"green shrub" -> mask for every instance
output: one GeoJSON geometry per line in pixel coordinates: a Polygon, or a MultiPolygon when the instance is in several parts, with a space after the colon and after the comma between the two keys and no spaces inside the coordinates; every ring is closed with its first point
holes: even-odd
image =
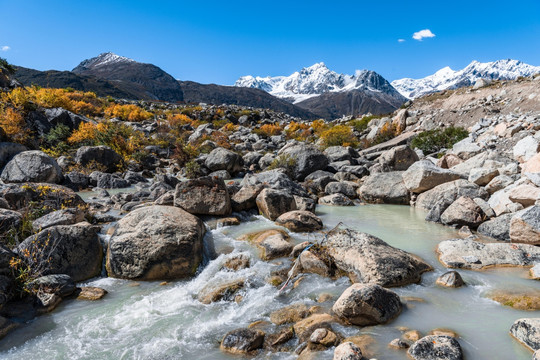
{"type": "Polygon", "coordinates": [[[14,66],[8,63],[6,59],[2,58],[0,58],[0,69],[2,69],[6,71],[6,72],[10,74],[14,74],[16,70],[14,66]]]}
{"type": "Polygon", "coordinates": [[[266,170],[271,170],[280,168],[284,169],[286,173],[289,177],[293,177],[297,163],[296,159],[291,156],[292,155],[287,154],[283,154],[274,159],[270,165],[268,166],[266,170]]]}
{"type": "Polygon", "coordinates": [[[468,132],[464,128],[451,126],[443,129],[428,130],[421,133],[411,141],[411,145],[413,148],[417,148],[421,150],[426,154],[430,154],[438,152],[442,149],[446,148],[447,149],[452,147],[456,143],[468,137],[468,132]]]}
{"type": "Polygon", "coordinates": [[[201,168],[199,164],[194,160],[190,160],[192,161],[187,162],[184,167],[185,173],[186,178],[191,179],[197,178],[198,177],[202,175],[201,172],[201,168]]]}
{"type": "Polygon", "coordinates": [[[348,125],[352,126],[355,130],[361,132],[367,129],[368,125],[369,122],[374,119],[382,117],[378,115],[369,115],[363,117],[359,119],[354,119],[348,122],[348,125]]]}

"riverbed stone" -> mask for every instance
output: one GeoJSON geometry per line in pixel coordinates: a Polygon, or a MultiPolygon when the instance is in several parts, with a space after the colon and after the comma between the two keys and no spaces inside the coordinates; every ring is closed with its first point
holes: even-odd
{"type": "Polygon", "coordinates": [[[75,162],[81,166],[86,167],[90,167],[96,170],[102,170],[106,172],[111,173],[118,171],[123,162],[122,157],[112,149],[110,147],[101,145],[102,146],[83,146],[78,149],[75,156],[75,162]]]}
{"type": "Polygon", "coordinates": [[[265,334],[262,330],[248,329],[237,329],[231,331],[226,334],[222,340],[220,347],[221,350],[229,353],[236,354],[247,354],[252,352],[263,347],[264,342],[265,334]]]}
{"type": "Polygon", "coordinates": [[[485,219],[485,215],[480,207],[479,207],[472,198],[462,196],[455,201],[441,214],[440,219],[442,223],[448,225],[467,226],[471,228],[477,228],[485,219]]]}
{"type": "Polygon", "coordinates": [[[449,271],[437,278],[436,283],[436,284],[444,287],[448,287],[457,288],[465,285],[465,283],[462,278],[460,274],[456,271],[449,271]]]}
{"type": "Polygon", "coordinates": [[[303,303],[299,303],[290,305],[275,311],[270,314],[270,320],[273,324],[277,325],[281,325],[289,323],[296,323],[309,316],[310,314],[308,306],[303,303]]]}
{"type": "Polygon", "coordinates": [[[437,251],[439,255],[439,259],[444,266],[451,268],[457,268],[479,270],[496,266],[531,266],[540,261],[540,248],[532,245],[526,244],[492,243],[484,243],[469,239],[454,239],[442,241],[438,246],[437,251]]]}
{"type": "Polygon", "coordinates": [[[443,202],[448,206],[460,197],[465,196],[472,199],[477,198],[486,199],[490,196],[484,189],[477,185],[466,180],[461,179],[445,183],[444,183],[418,195],[415,206],[426,211],[432,210],[438,203],[443,202]]]}
{"type": "Polygon", "coordinates": [[[263,189],[265,187],[261,184],[251,186],[244,186],[237,192],[231,196],[231,200],[232,210],[236,212],[247,210],[251,209],[256,207],[256,198],[263,189]]]}
{"type": "Polygon", "coordinates": [[[98,287],[90,287],[84,286],[86,287],[81,287],[80,290],[77,295],[77,300],[96,301],[101,299],[107,295],[108,293],[106,290],[98,287]]]}
{"type": "Polygon", "coordinates": [[[408,355],[415,360],[463,360],[463,353],[458,341],[455,338],[447,336],[441,336],[429,335],[419,340],[412,344],[408,351],[408,355]]]}
{"type": "Polygon", "coordinates": [[[243,236],[239,239],[241,240],[245,239],[250,241],[256,245],[259,249],[261,259],[268,260],[287,256],[291,253],[293,246],[289,241],[289,236],[284,231],[276,229],[268,230],[243,236]]]}
{"type": "Polygon", "coordinates": [[[510,222],[510,229],[509,233],[511,241],[517,243],[533,244],[536,245],[540,244],[540,205],[536,205],[523,210],[515,214],[510,222]]]}
{"type": "Polygon", "coordinates": [[[277,224],[285,227],[290,230],[294,232],[310,232],[322,229],[323,224],[321,219],[311,212],[307,211],[294,210],[283,214],[279,216],[276,220],[277,224]]]}
{"type": "Polygon", "coordinates": [[[540,310],[540,291],[536,290],[530,290],[519,292],[512,290],[495,290],[488,295],[491,299],[505,306],[511,307],[515,309],[529,311],[540,310]]]}
{"type": "Polygon", "coordinates": [[[107,269],[110,277],[144,280],[156,280],[185,278],[193,275],[202,260],[203,237],[205,232],[205,227],[200,219],[177,207],[155,205],[140,208],[131,212],[119,221],[115,231],[111,237],[107,253],[107,269]]]}
{"type": "Polygon", "coordinates": [[[381,239],[371,235],[353,230],[345,229],[330,233],[326,244],[328,253],[336,264],[337,268],[347,273],[354,282],[377,284],[386,287],[404,286],[408,284],[420,282],[422,273],[432,270],[431,266],[418,257],[389,245],[381,239]]]}
{"type": "Polygon", "coordinates": [[[271,189],[265,188],[267,189],[262,190],[256,198],[256,203],[259,210],[262,215],[271,220],[274,221],[281,215],[290,211],[296,210],[296,203],[294,198],[288,191],[271,189]]]}
{"type": "Polygon", "coordinates": [[[361,349],[353,343],[349,341],[342,343],[334,349],[334,353],[333,360],[360,360],[364,359],[361,349]]]}
{"type": "Polygon", "coordinates": [[[318,170],[324,170],[328,164],[328,159],[319,149],[307,144],[300,143],[292,146],[286,146],[280,150],[278,154],[282,156],[288,156],[294,160],[294,178],[300,181],[304,180],[306,176],[318,170]]]}
{"type": "Polygon", "coordinates": [[[410,192],[417,193],[421,193],[431,189],[441,184],[459,179],[459,174],[447,169],[442,169],[428,160],[422,160],[415,163],[408,168],[408,170],[403,173],[403,179],[405,186],[410,192]]]}
{"type": "Polygon", "coordinates": [[[362,326],[374,325],[387,323],[395,318],[401,313],[402,305],[399,296],[394,292],[375,284],[364,284],[356,283],[345,290],[332,307],[332,309],[336,315],[355,325],[362,326]]]}
{"type": "Polygon", "coordinates": [[[313,314],[308,317],[297,322],[293,326],[296,335],[301,342],[308,340],[313,331],[317,329],[322,328],[331,329],[331,324],[339,321],[331,315],[324,313],[320,314],[313,314]]]}
{"type": "Polygon", "coordinates": [[[540,349],[540,318],[522,318],[515,321],[511,327],[510,334],[521,343],[531,350],[535,351],[540,349]]]}
{"type": "Polygon", "coordinates": [[[412,165],[419,160],[419,158],[415,151],[406,145],[399,145],[388,150],[382,153],[378,160],[378,161],[382,166],[385,171],[405,171],[412,165]]]}
{"type": "Polygon", "coordinates": [[[369,203],[403,204],[408,204],[410,199],[409,193],[403,181],[403,172],[393,171],[394,172],[375,173],[365,178],[363,185],[359,188],[358,193],[360,199],[369,203]]]}
{"type": "Polygon", "coordinates": [[[184,181],[177,184],[174,197],[174,205],[183,209],[191,214],[200,215],[229,215],[232,211],[231,203],[229,195],[223,179],[208,177],[201,177],[201,178],[184,181]]]}
{"type": "Polygon", "coordinates": [[[205,304],[209,304],[213,302],[220,301],[233,301],[238,291],[244,287],[244,279],[238,279],[232,281],[221,284],[214,285],[212,284],[204,288],[198,295],[198,299],[201,303],[205,304]]]}
{"type": "Polygon", "coordinates": [[[236,153],[226,149],[219,147],[210,152],[207,157],[205,161],[205,166],[212,171],[226,170],[228,173],[233,174],[243,170],[244,162],[242,157],[236,153]]]}
{"type": "Polygon", "coordinates": [[[35,150],[31,151],[24,151],[14,156],[13,159],[8,162],[1,173],[1,178],[4,182],[9,183],[40,182],[41,183],[53,183],[57,184],[61,182],[63,178],[62,171],[55,159],[41,151],[35,150]]]}
{"type": "Polygon", "coordinates": [[[322,197],[318,199],[318,203],[322,205],[341,206],[352,206],[354,205],[353,201],[346,196],[340,193],[336,193],[336,194],[329,195],[322,197]]]}

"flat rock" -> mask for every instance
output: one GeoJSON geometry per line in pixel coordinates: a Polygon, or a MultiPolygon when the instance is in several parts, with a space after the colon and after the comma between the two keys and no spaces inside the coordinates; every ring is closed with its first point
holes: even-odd
{"type": "Polygon", "coordinates": [[[512,326],[510,330],[510,334],[516,339],[528,348],[533,351],[540,350],[540,318],[523,318],[515,321],[512,326]]]}
{"type": "Polygon", "coordinates": [[[396,172],[376,173],[366,177],[363,184],[358,191],[358,194],[361,200],[370,203],[404,204],[408,204],[410,199],[408,191],[403,181],[403,172],[396,172]]]}
{"type": "Polygon", "coordinates": [[[412,344],[408,351],[408,355],[415,360],[463,360],[463,355],[462,350],[458,342],[455,338],[447,336],[442,336],[430,335],[425,337],[424,337],[412,344]]]}

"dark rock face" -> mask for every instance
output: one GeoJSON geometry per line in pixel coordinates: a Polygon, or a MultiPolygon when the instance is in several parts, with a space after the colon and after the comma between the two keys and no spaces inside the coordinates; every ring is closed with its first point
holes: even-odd
{"type": "Polygon", "coordinates": [[[32,202],[36,202],[42,204],[45,210],[49,211],[59,210],[66,207],[75,207],[85,205],[84,201],[72,190],[62,186],[44,183],[27,183],[25,184],[11,184],[0,186],[0,197],[4,198],[11,209],[18,210],[27,206],[32,202]]]}
{"type": "Polygon", "coordinates": [[[26,151],[15,155],[11,161],[9,161],[2,171],[1,178],[4,182],[9,183],[36,182],[55,183],[60,183],[63,178],[61,169],[55,160],[41,151],[26,151]]]}
{"type": "Polygon", "coordinates": [[[39,291],[47,293],[59,295],[61,297],[65,297],[70,295],[74,293],[76,289],[76,285],[72,278],[68,275],[64,274],[58,274],[54,275],[48,275],[40,277],[33,281],[30,286],[35,292],[39,291]]]}
{"type": "Polygon", "coordinates": [[[28,150],[25,146],[20,144],[7,142],[0,142],[0,168],[2,168],[16,155],[20,153],[28,150]]]}
{"type": "Polygon", "coordinates": [[[10,210],[4,209],[0,209],[0,239],[4,233],[12,229],[17,229],[21,225],[22,219],[22,215],[18,212],[10,210]]]}
{"type": "Polygon", "coordinates": [[[145,280],[155,280],[185,278],[194,274],[202,259],[202,241],[205,231],[202,221],[196,217],[177,207],[155,205],[138,209],[131,212],[119,221],[117,227],[110,240],[107,255],[107,270],[110,277],[145,280]]]}
{"type": "Polygon", "coordinates": [[[58,210],[45,215],[33,221],[32,226],[35,231],[40,231],[49,227],[59,225],[70,225],[78,223],[84,221],[85,213],[81,209],[77,208],[68,208],[66,209],[58,210]]]}
{"type": "Polygon", "coordinates": [[[83,146],[78,149],[75,158],[76,163],[82,166],[88,166],[94,163],[98,165],[103,167],[105,171],[111,173],[117,171],[123,160],[122,157],[109,147],[105,146],[83,146]]]}
{"type": "Polygon", "coordinates": [[[283,156],[288,156],[295,161],[294,176],[295,179],[301,181],[305,179],[310,174],[318,170],[324,170],[328,164],[328,158],[321,152],[317,149],[309,145],[303,144],[299,144],[297,145],[287,146],[278,153],[283,156]]]}
{"type": "Polygon", "coordinates": [[[296,203],[294,197],[290,194],[285,191],[281,190],[267,189],[263,189],[259,194],[256,199],[257,206],[262,215],[269,219],[273,221],[277,219],[281,215],[290,211],[296,210],[296,203]]]}
{"type": "Polygon", "coordinates": [[[75,281],[80,281],[88,279],[97,275],[101,272],[102,258],[103,258],[102,247],[98,237],[99,228],[86,223],[81,223],[76,225],[64,225],[54,226],[40,232],[28,238],[17,247],[16,251],[20,256],[24,256],[27,250],[31,257],[34,253],[39,260],[34,266],[44,267],[43,274],[67,274],[75,281]]]}
{"type": "Polygon", "coordinates": [[[233,174],[243,170],[244,163],[243,158],[239,155],[229,150],[222,148],[217,148],[212,150],[206,159],[205,162],[206,167],[213,171],[226,170],[228,173],[233,174]]]}
{"type": "Polygon", "coordinates": [[[363,184],[358,191],[360,198],[365,201],[371,203],[405,204],[409,204],[409,193],[404,184],[402,176],[403,172],[387,172],[385,173],[376,173],[371,175],[366,178],[363,184]]]}
{"type": "Polygon", "coordinates": [[[524,345],[533,351],[540,350],[540,318],[523,318],[515,321],[510,330],[510,334],[524,345]]]}
{"type": "Polygon", "coordinates": [[[224,337],[221,343],[220,347],[222,351],[229,352],[235,354],[243,354],[251,352],[260,348],[262,348],[264,341],[265,333],[259,330],[249,329],[237,329],[227,333],[224,337]]]}
{"type": "Polygon", "coordinates": [[[411,345],[408,351],[408,355],[415,360],[463,360],[463,354],[459,343],[455,338],[448,336],[441,336],[431,335],[422,338],[411,345]]]}
{"type": "Polygon", "coordinates": [[[181,182],[177,184],[174,197],[174,205],[183,209],[192,214],[207,215],[227,215],[231,213],[231,206],[230,197],[224,182],[222,179],[207,177],[200,178],[181,182]]]}
{"type": "Polygon", "coordinates": [[[337,300],[332,309],[337,315],[345,319],[352,324],[360,326],[366,326],[386,323],[398,316],[401,312],[402,306],[399,296],[395,292],[386,289],[378,285],[356,283],[344,291],[342,295],[337,300]]]}
{"type": "Polygon", "coordinates": [[[481,234],[497,239],[497,240],[508,241],[510,240],[510,222],[514,214],[505,214],[489,220],[483,223],[478,227],[477,231],[481,234]]]}

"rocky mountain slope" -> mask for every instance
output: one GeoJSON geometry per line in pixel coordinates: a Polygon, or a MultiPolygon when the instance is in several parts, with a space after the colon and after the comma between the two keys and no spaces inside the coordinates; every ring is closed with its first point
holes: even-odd
{"type": "Polygon", "coordinates": [[[294,73],[289,76],[263,77],[245,76],[236,81],[235,86],[261,89],[273,95],[291,102],[300,107],[308,109],[325,118],[334,118],[346,115],[356,115],[368,112],[379,114],[391,112],[400,106],[405,100],[384,78],[375,72],[367,70],[358,71],[353,75],[339,74],[331,70],[323,63],[319,63],[294,73]]]}
{"type": "Polygon", "coordinates": [[[517,60],[506,59],[493,62],[481,63],[477,61],[473,61],[466,68],[456,71],[452,70],[450,67],[446,67],[427,77],[419,79],[406,78],[392,81],[392,86],[404,96],[410,99],[418,98],[427,94],[439,91],[470,86],[480,79],[497,80],[514,80],[521,76],[525,77],[540,73],[540,66],[535,66],[529,65],[517,60]]]}

